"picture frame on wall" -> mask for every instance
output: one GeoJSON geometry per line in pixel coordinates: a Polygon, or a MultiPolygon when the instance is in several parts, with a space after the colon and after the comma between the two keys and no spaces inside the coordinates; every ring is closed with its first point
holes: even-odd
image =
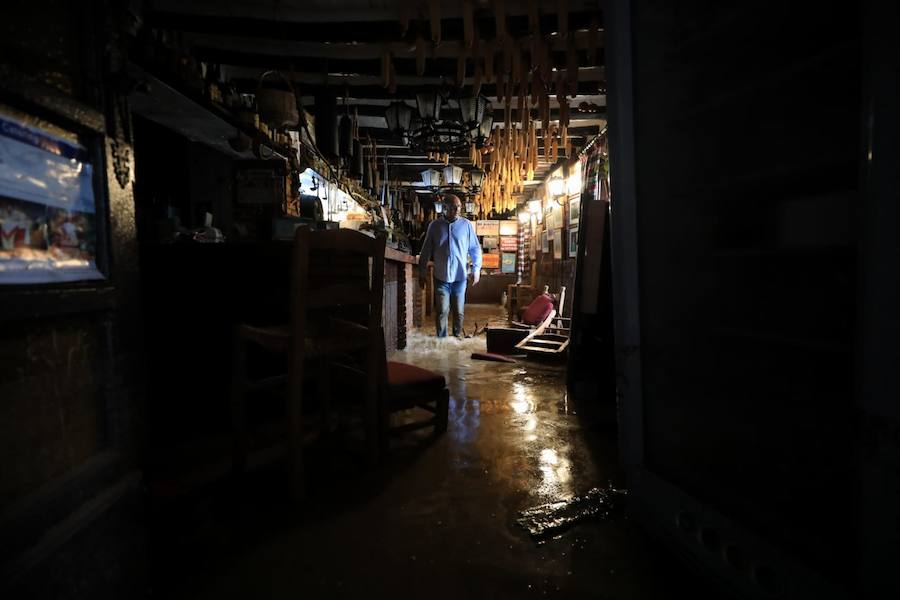
{"type": "Polygon", "coordinates": [[[568,235],[568,256],[571,258],[577,256],[578,246],[578,229],[574,228],[569,230],[568,235]]]}
{"type": "Polygon", "coordinates": [[[562,259],[563,255],[562,248],[562,236],[561,229],[553,229],[553,259],[562,259]]]}
{"type": "Polygon", "coordinates": [[[573,194],[569,199],[568,224],[570,228],[578,226],[580,215],[581,200],[580,194],[573,194]]]}
{"type": "Polygon", "coordinates": [[[548,231],[544,229],[541,233],[541,247],[542,253],[549,253],[549,244],[548,231]]]}

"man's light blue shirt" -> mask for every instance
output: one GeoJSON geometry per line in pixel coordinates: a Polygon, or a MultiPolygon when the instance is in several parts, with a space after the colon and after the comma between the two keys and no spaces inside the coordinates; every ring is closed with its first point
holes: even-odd
{"type": "Polygon", "coordinates": [[[430,223],[423,242],[419,260],[420,276],[427,276],[427,266],[430,259],[434,261],[434,277],[440,281],[455,282],[466,279],[466,255],[471,257],[473,272],[479,272],[482,264],[481,248],[473,223],[462,217],[457,217],[452,223],[442,217],[430,223]]]}

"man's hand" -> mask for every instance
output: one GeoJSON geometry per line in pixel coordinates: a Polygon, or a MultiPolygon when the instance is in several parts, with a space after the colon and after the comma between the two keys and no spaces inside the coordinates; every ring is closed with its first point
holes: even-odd
{"type": "Polygon", "coordinates": [[[472,285],[474,286],[479,283],[480,277],[480,272],[476,271],[473,271],[472,276],[473,280],[472,285]]]}

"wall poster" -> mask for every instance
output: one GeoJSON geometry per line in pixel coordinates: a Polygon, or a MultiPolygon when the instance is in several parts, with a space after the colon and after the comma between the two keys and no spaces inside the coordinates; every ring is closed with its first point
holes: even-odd
{"type": "Polygon", "coordinates": [[[577,249],[578,228],[575,229],[570,229],[568,232],[569,243],[568,246],[568,257],[577,257],[577,249]]]}
{"type": "Polygon", "coordinates": [[[549,245],[548,232],[546,229],[541,232],[541,245],[542,253],[549,253],[549,245]]]}
{"type": "Polygon", "coordinates": [[[477,220],[475,224],[476,226],[476,235],[481,236],[499,236],[500,222],[499,220],[477,220]]]}
{"type": "Polygon", "coordinates": [[[515,273],[516,258],[516,254],[513,252],[503,252],[501,260],[501,273],[515,273]]]}
{"type": "Polygon", "coordinates": [[[496,269],[500,268],[500,255],[495,253],[484,253],[482,256],[482,269],[496,269]]]}
{"type": "Polygon", "coordinates": [[[0,284],[31,284],[103,279],[103,275],[96,266],[97,240],[93,171],[85,147],[0,114],[0,284]]]}

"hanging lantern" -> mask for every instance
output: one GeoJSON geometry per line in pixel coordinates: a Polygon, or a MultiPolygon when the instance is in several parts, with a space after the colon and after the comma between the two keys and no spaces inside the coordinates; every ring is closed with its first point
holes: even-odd
{"type": "Polygon", "coordinates": [[[439,171],[432,169],[427,170],[423,171],[422,170],[421,175],[424,186],[431,188],[437,188],[440,184],[440,178],[441,174],[439,171]]]}
{"type": "Polygon", "coordinates": [[[413,109],[401,101],[396,101],[391,103],[385,111],[385,119],[389,130],[396,135],[401,135],[410,130],[411,123],[413,115],[413,109]]]}
{"type": "Polygon", "coordinates": [[[473,169],[470,173],[471,182],[472,188],[476,190],[480,190],[483,184],[484,179],[485,175],[485,171],[481,169],[473,169]]]}
{"type": "Polygon", "coordinates": [[[435,212],[440,215],[443,211],[443,203],[440,199],[436,199],[439,197],[436,197],[434,204],[435,212]]]}
{"type": "Polygon", "coordinates": [[[446,165],[443,170],[443,177],[446,185],[455,186],[461,184],[462,173],[463,171],[461,167],[454,165],[446,165]]]}
{"type": "Polygon", "coordinates": [[[440,121],[441,101],[441,97],[436,91],[424,91],[416,94],[416,100],[419,117],[426,122],[440,121]]]}
{"type": "Polygon", "coordinates": [[[461,120],[468,130],[474,130],[479,129],[484,116],[488,101],[486,97],[480,95],[464,97],[459,99],[459,105],[461,120]]]}
{"type": "Polygon", "coordinates": [[[488,139],[490,137],[493,125],[493,107],[489,103],[485,108],[480,124],[479,123],[476,139],[476,146],[479,148],[483,147],[488,139]]]}

